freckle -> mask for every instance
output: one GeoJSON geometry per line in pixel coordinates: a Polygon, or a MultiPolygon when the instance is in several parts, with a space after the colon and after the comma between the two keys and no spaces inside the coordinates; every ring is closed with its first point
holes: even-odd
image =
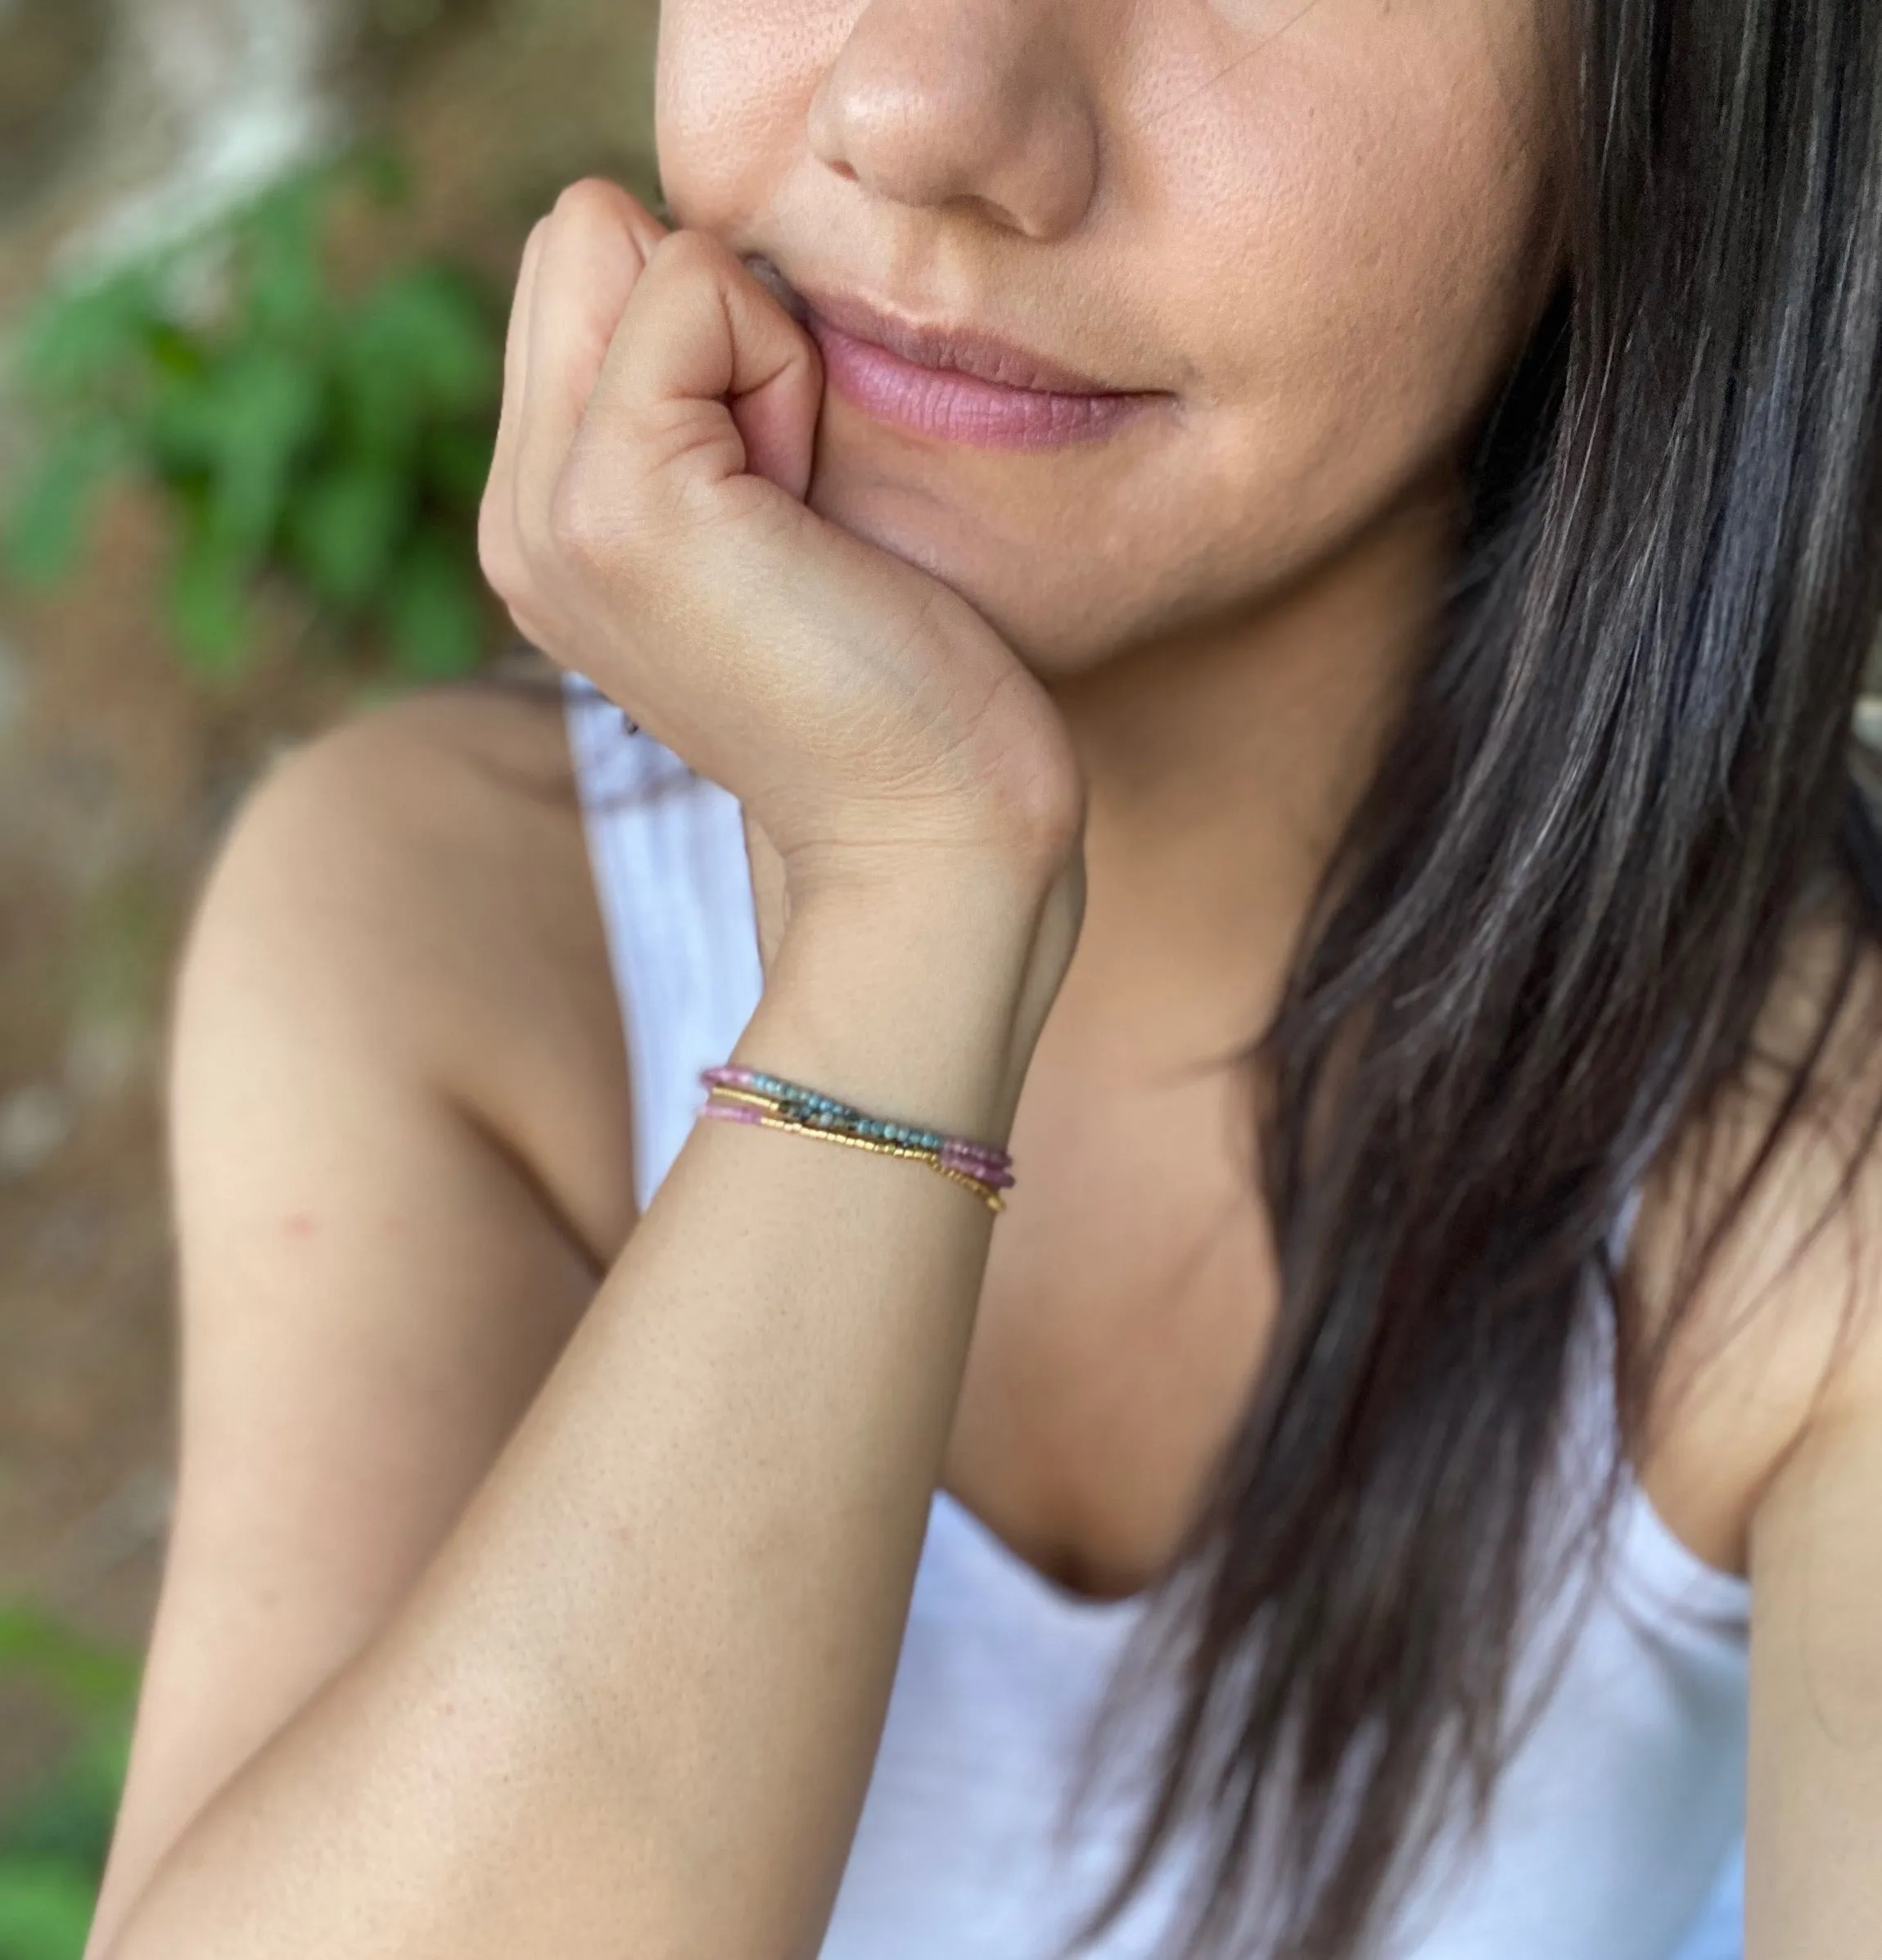
{"type": "Polygon", "coordinates": [[[315,1228],[315,1220],[311,1213],[303,1212],[289,1215],[284,1221],[283,1228],[285,1235],[291,1239],[300,1240],[311,1236],[315,1228]]]}

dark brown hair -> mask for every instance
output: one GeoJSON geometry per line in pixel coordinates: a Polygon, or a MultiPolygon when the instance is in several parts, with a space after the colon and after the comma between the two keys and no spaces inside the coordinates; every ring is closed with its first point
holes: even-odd
{"type": "MultiPolygon", "coordinates": [[[[1207,1825],[1207,1877],[1171,1953],[1353,1960],[1380,1931],[1456,1799],[1475,1828],[1526,1717],[1510,1692],[1536,1574],[1597,1569],[1626,1453],[1617,1451],[1577,1530],[1540,1564],[1576,1344],[1592,1313],[1609,1316],[1623,1439],[1637,1446],[1681,1313],[1736,1213],[1807,1113],[1832,1036],[1865,1000],[1863,953],[1882,933],[1882,845],[1853,772],[1851,716],[1882,611],[1882,9],[1846,0],[1563,0],[1568,271],[1474,445],[1472,525],[1446,622],[1374,783],[1329,869],[1275,1018],[1243,1057],[1264,1086],[1261,1163],[1279,1255],[1280,1301],[1271,1357],[1091,1740],[1087,1777],[1153,1646],[1176,1655],[1180,1695],[1135,1852],[1084,1931],[1094,1935],[1121,1913],[1187,1816],[1207,1825]],[[1761,1065],[1774,1082],[1759,1140],[1688,1249],[1672,1307],[1650,1338],[1615,1246],[1615,1224],[1669,1139],[1704,1134],[1761,1065]],[[1759,1020],[1801,926],[1828,919],[1839,949],[1802,1046],[1761,1055],[1759,1020]]],[[[1845,1190],[1882,1116],[1870,1111],[1848,1152],[1845,1190]]]]}
{"type": "MultiPolygon", "coordinates": [[[[1569,269],[1477,444],[1473,529],[1442,637],[1325,882],[1282,1005],[1251,1055],[1269,1085],[1261,1158],[1279,1253],[1282,1300],[1271,1356],[1167,1590],[1183,1597],[1161,1630],[1183,1637],[1183,1697],[1137,1850],[1086,1931],[1119,1913],[1199,1791],[1212,1860],[1180,1950],[1347,1960],[1379,1933],[1457,1796],[1474,1828],[1534,1703],[1510,1705],[1528,1585],[1584,1549],[1591,1584],[1627,1452],[1616,1451],[1578,1529],[1540,1560],[1576,1340],[1591,1312],[1613,1316],[1623,1439],[1637,1444],[1679,1321],[1737,1212],[1804,1114],[1833,1033],[1875,996],[1861,961],[1882,931],[1882,848],[1852,769],[1852,716],[1882,610],[1882,10],[1842,0],[1577,0],[1569,14],[1569,269]],[[1649,1339],[1614,1249],[1616,1224],[1659,1151],[1740,1109],[1749,1069],[1773,1077],[1758,1144],[1686,1250],[1676,1301],[1649,1339]],[[1839,942],[1801,1046],[1762,1055],[1758,1020],[1799,927],[1821,919],[1839,942]]],[[[1838,1181],[1845,1195],[1882,1116],[1868,1110],[1838,1181]]]]}

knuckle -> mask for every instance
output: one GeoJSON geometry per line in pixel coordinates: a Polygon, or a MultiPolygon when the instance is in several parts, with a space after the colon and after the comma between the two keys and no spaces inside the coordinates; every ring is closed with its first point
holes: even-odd
{"type": "Polygon", "coordinates": [[[590,172],[570,181],[559,190],[552,207],[552,214],[559,215],[576,211],[592,202],[598,192],[599,179],[590,172]]]}
{"type": "Polygon", "coordinates": [[[657,262],[668,277],[691,275],[721,264],[727,250],[714,235],[699,229],[680,228],[670,231],[657,241],[648,257],[648,269],[650,273],[657,262]]]}
{"type": "Polygon", "coordinates": [[[619,187],[603,178],[591,174],[573,180],[559,192],[552,210],[556,219],[584,224],[598,220],[617,220],[623,209],[624,194],[619,187]]]}

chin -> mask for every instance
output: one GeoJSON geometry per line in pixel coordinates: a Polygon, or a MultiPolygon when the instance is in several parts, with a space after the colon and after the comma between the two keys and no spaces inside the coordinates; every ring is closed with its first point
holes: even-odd
{"type": "Polygon", "coordinates": [[[1122,596],[1107,591],[1106,567],[1093,555],[980,513],[965,514],[957,503],[904,480],[859,482],[850,472],[819,468],[805,501],[818,514],[928,574],[975,607],[1030,670],[1044,680],[1069,677],[1103,664],[1121,644],[1117,626],[1122,596]]]}

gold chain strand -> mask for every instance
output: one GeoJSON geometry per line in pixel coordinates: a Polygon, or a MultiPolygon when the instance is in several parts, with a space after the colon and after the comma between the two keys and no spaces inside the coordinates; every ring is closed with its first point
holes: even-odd
{"type": "MultiPolygon", "coordinates": [[[[975,1192],[996,1213],[1005,1209],[1004,1197],[997,1188],[989,1186],[957,1167],[940,1163],[937,1153],[884,1140],[858,1136],[842,1131],[818,1127],[769,1113],[776,1107],[774,1098],[758,1106],[760,1110],[756,1126],[792,1132],[882,1154],[918,1159],[941,1174],[975,1192]]],[[[713,1085],[714,1095],[729,1095],[752,1107],[753,1097],[749,1094],[730,1091],[721,1085],[713,1085]]]]}
{"type": "MultiPolygon", "coordinates": [[[[941,1170],[938,1153],[917,1146],[895,1145],[891,1140],[864,1137],[831,1122],[788,1120],[771,1127],[808,1130],[815,1134],[851,1140],[860,1145],[894,1154],[920,1156],[941,1170]]],[[[746,1089],[738,1086],[717,1083],[710,1086],[709,1095],[780,1116],[788,1106],[783,1099],[766,1091],[746,1089]]],[[[978,1191],[990,1188],[970,1176],[965,1179],[978,1191]]],[[[951,1168],[945,1174],[955,1175],[951,1168]]]]}

